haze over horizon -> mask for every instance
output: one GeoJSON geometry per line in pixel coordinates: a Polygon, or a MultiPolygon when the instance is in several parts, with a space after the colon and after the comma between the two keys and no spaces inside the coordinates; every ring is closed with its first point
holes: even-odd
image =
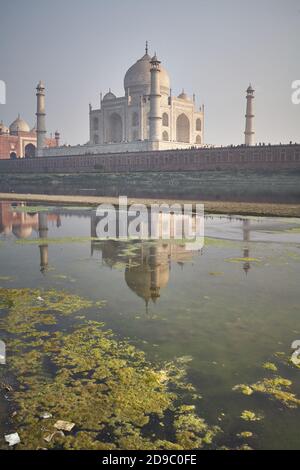
{"type": "Polygon", "coordinates": [[[41,78],[46,84],[47,129],[49,134],[57,129],[61,132],[62,143],[83,144],[89,140],[89,103],[99,108],[100,91],[106,93],[110,87],[117,96],[124,96],[123,79],[128,68],[144,54],[145,40],[149,41],[150,54],[156,52],[170,76],[173,94],[178,95],[183,87],[189,96],[196,94],[197,106],[205,103],[205,143],[223,145],[243,143],[245,122],[246,90],[250,81],[255,89],[255,114],[256,142],[276,143],[294,141],[300,142],[300,106],[291,102],[291,83],[300,78],[299,62],[300,0],[254,0],[250,3],[245,0],[188,0],[184,2],[177,0],[153,0],[149,3],[133,0],[122,1],[86,0],[53,0],[49,2],[13,0],[1,3],[0,32],[1,54],[0,79],[7,83],[7,104],[0,106],[0,119],[8,126],[19,113],[30,125],[34,125],[36,108],[35,87],[41,78]]]}

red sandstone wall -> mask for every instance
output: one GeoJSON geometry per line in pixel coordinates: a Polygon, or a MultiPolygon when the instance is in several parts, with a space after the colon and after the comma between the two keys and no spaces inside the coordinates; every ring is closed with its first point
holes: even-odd
{"type": "Polygon", "coordinates": [[[90,155],[59,157],[48,157],[14,161],[0,161],[0,172],[35,172],[64,173],[106,171],[111,172],[148,171],[192,171],[222,169],[260,169],[265,170],[294,169],[300,169],[300,144],[290,145],[220,148],[208,149],[178,150],[151,152],[98,155],[94,156],[90,155]]]}
{"type": "Polygon", "coordinates": [[[11,152],[16,152],[17,155],[21,154],[20,153],[20,148],[19,141],[18,137],[14,136],[8,136],[4,135],[4,136],[0,135],[0,160],[9,158],[11,152]]]}

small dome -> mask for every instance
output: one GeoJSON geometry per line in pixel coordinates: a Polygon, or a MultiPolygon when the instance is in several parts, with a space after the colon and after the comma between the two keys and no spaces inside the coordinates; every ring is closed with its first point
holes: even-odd
{"type": "Polygon", "coordinates": [[[0,126],[0,134],[8,134],[9,132],[9,128],[5,126],[2,120],[1,119],[0,126]]]}
{"type": "Polygon", "coordinates": [[[32,233],[32,227],[29,225],[16,225],[14,226],[12,231],[16,238],[21,239],[25,239],[30,237],[32,233]]]}
{"type": "Polygon", "coordinates": [[[255,91],[254,90],[251,84],[250,84],[248,88],[247,89],[247,93],[251,93],[255,91]]]}
{"type": "Polygon", "coordinates": [[[11,133],[20,132],[30,132],[30,128],[26,121],[20,118],[20,114],[17,119],[10,125],[10,129],[9,127],[11,133]]]}
{"type": "MultiPolygon", "coordinates": [[[[130,93],[134,93],[135,91],[139,93],[148,94],[150,93],[151,79],[151,75],[150,71],[151,65],[150,63],[152,59],[148,53],[146,52],[143,57],[139,59],[136,63],[131,66],[126,73],[124,79],[124,85],[125,91],[129,89],[130,93]]],[[[160,66],[160,76],[159,74],[161,93],[169,95],[170,89],[170,79],[168,74],[164,67],[160,66]]]]}
{"type": "Polygon", "coordinates": [[[190,101],[190,99],[186,93],[185,93],[183,89],[182,91],[178,96],[178,98],[186,101],[190,101]]]}
{"type": "Polygon", "coordinates": [[[104,101],[113,100],[111,99],[116,99],[116,95],[114,95],[114,92],[113,94],[109,88],[109,92],[104,95],[103,100],[104,101]]]}

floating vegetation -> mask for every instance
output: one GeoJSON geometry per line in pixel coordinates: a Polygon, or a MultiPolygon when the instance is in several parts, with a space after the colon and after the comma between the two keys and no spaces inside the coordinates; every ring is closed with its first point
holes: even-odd
{"type": "Polygon", "coordinates": [[[235,386],[234,386],[232,390],[235,391],[240,391],[245,395],[251,395],[253,393],[253,389],[249,386],[244,384],[239,384],[235,386]]]}
{"type": "Polygon", "coordinates": [[[111,265],[113,268],[122,272],[127,268],[135,268],[141,266],[141,264],[137,262],[132,261],[128,262],[125,262],[119,261],[117,262],[112,262],[111,265]]]}
{"type": "MultiPolygon", "coordinates": [[[[243,384],[236,385],[233,389],[235,391],[240,391],[246,395],[252,395],[252,393],[256,392],[264,394],[271,398],[276,400],[283,404],[289,408],[297,408],[300,404],[300,399],[295,394],[290,391],[290,387],[292,386],[292,381],[288,379],[278,376],[270,378],[265,378],[255,383],[249,385],[243,384]]],[[[263,364],[263,368],[269,370],[273,372],[277,372],[277,366],[272,363],[268,362],[263,364]]]]}
{"type": "Polygon", "coordinates": [[[70,276],[63,274],[53,274],[51,277],[58,280],[65,280],[71,282],[76,282],[76,279],[70,276]]]}
{"type": "Polygon", "coordinates": [[[251,385],[252,389],[257,392],[263,393],[268,395],[272,398],[277,400],[289,408],[295,408],[300,405],[300,399],[296,397],[296,395],[291,392],[283,389],[289,389],[292,384],[290,380],[280,377],[273,378],[266,378],[256,383],[251,385]]]}
{"type": "Polygon", "coordinates": [[[204,245],[207,247],[209,247],[209,246],[222,248],[231,247],[237,246],[240,242],[238,241],[234,241],[226,239],[217,238],[209,237],[205,237],[204,241],[204,245]]]}
{"type": "Polygon", "coordinates": [[[84,243],[92,241],[99,241],[99,239],[94,237],[59,237],[57,238],[46,238],[24,239],[19,239],[15,240],[16,245],[17,244],[34,245],[42,245],[57,244],[80,243],[84,243]]]}
{"type": "Polygon", "coordinates": [[[29,213],[48,212],[52,209],[54,209],[48,206],[27,206],[20,205],[16,206],[12,206],[11,209],[12,212],[29,213]]]}
{"type": "Polygon", "coordinates": [[[15,279],[14,277],[8,276],[0,276],[0,282],[3,281],[7,282],[12,281],[16,280],[15,279]]]}
{"type": "Polygon", "coordinates": [[[0,288],[0,309],[9,310],[9,314],[0,319],[0,328],[11,334],[40,335],[36,328],[39,325],[54,325],[57,321],[57,315],[69,315],[84,308],[92,307],[92,302],[75,295],[67,293],[63,291],[57,291],[53,289],[46,291],[23,289],[8,289],[0,288]]]}
{"type": "MultiPolygon", "coordinates": [[[[87,321],[68,332],[57,325],[59,318],[91,307],[91,302],[74,295],[53,290],[47,291],[24,289],[0,289],[0,308],[5,312],[0,325],[10,336],[7,342],[9,373],[15,377],[17,384],[10,392],[10,401],[16,408],[11,424],[20,436],[20,443],[16,445],[17,449],[125,449],[170,449],[179,450],[201,448],[212,445],[214,437],[221,429],[217,426],[209,426],[203,418],[198,415],[196,406],[187,404],[193,399],[194,387],[186,380],[186,363],[190,361],[190,357],[183,357],[165,364],[163,368],[155,366],[147,361],[144,354],[126,341],[117,340],[111,331],[104,330],[104,323],[87,321]],[[51,330],[42,330],[51,324],[51,330]]],[[[6,448],[6,442],[0,442],[0,447],[6,448]]]]}
{"type": "Polygon", "coordinates": [[[210,272],[210,274],[209,272],[210,276],[215,276],[216,277],[225,275],[224,274],[224,272],[210,272]]]}
{"type": "Polygon", "coordinates": [[[299,253],[295,252],[289,252],[285,254],[287,255],[286,256],[291,259],[295,261],[300,261],[300,257],[299,253]]]}
{"type": "Polygon", "coordinates": [[[277,366],[273,363],[269,362],[265,362],[267,363],[264,363],[262,367],[265,369],[267,369],[273,371],[277,371],[277,366]]]}
{"type": "Polygon", "coordinates": [[[224,260],[227,262],[237,263],[242,262],[261,262],[261,259],[257,258],[245,257],[239,257],[235,258],[228,258],[224,260]]]}
{"type": "Polygon", "coordinates": [[[241,415],[241,418],[246,421],[259,421],[263,418],[262,417],[261,415],[257,415],[255,412],[248,410],[244,410],[241,415]]]}
{"type": "Polygon", "coordinates": [[[237,434],[237,437],[242,438],[249,438],[253,436],[253,433],[249,431],[244,431],[242,432],[237,434]]]}

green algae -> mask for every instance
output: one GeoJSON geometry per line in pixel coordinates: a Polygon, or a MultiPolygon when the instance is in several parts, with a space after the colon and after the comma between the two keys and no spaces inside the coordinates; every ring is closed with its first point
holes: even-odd
{"type": "Polygon", "coordinates": [[[274,378],[266,378],[256,383],[251,385],[252,389],[257,392],[263,393],[285,405],[286,407],[291,408],[297,408],[300,404],[300,399],[296,397],[296,395],[288,390],[292,384],[290,380],[280,377],[276,377],[274,378]]]}
{"type": "Polygon", "coordinates": [[[99,239],[94,237],[59,237],[55,238],[43,238],[23,239],[19,239],[15,240],[15,244],[20,245],[39,245],[60,244],[82,243],[84,243],[94,241],[99,241],[99,239]]]}
{"type": "Polygon", "coordinates": [[[241,418],[246,421],[260,421],[262,418],[262,416],[257,414],[254,412],[250,410],[244,410],[241,414],[241,418]]]}
{"type": "Polygon", "coordinates": [[[269,362],[265,362],[267,363],[264,363],[262,367],[265,369],[273,371],[277,371],[277,366],[273,363],[269,362]]]}
{"type": "Polygon", "coordinates": [[[237,437],[242,438],[249,438],[253,436],[253,433],[249,431],[244,431],[239,433],[238,432],[237,437]]]}
{"type": "MultiPolygon", "coordinates": [[[[6,313],[1,320],[0,327],[10,335],[7,342],[9,373],[15,377],[17,384],[10,398],[17,412],[10,425],[20,434],[21,442],[16,449],[92,449],[99,450],[122,449],[171,449],[178,450],[200,448],[211,445],[220,428],[208,425],[198,414],[195,405],[183,404],[192,400],[193,385],[186,379],[186,364],[190,361],[190,357],[183,357],[159,367],[147,361],[144,353],[125,341],[115,338],[111,330],[105,330],[103,323],[89,321],[76,326],[70,331],[59,329],[58,319],[91,307],[91,302],[71,294],[54,290],[45,291],[25,289],[0,289],[0,308],[6,313]],[[58,419],[75,422],[75,429],[63,436],[56,432],[48,443],[44,440],[55,431],[54,424],[58,419]],[[46,411],[53,416],[45,421],[39,418],[46,411]],[[150,431],[150,425],[157,422],[157,426],[150,431]],[[40,329],[51,325],[50,331],[40,329]]],[[[0,441],[0,447],[6,448],[6,444],[0,441]]]]}
{"type": "Polygon", "coordinates": [[[226,248],[228,248],[236,246],[241,243],[238,241],[234,241],[226,239],[210,237],[205,237],[204,242],[204,246],[207,247],[226,248]]]}
{"type": "Polygon", "coordinates": [[[235,391],[240,391],[245,395],[251,395],[253,393],[253,389],[249,386],[244,384],[239,384],[235,386],[234,386],[232,390],[235,391]]]}
{"type": "Polygon", "coordinates": [[[224,260],[227,262],[235,263],[246,262],[257,262],[257,263],[261,262],[261,259],[257,258],[245,257],[239,257],[235,258],[228,258],[224,260]]]}
{"type": "MultiPolygon", "coordinates": [[[[254,392],[262,394],[270,398],[279,402],[284,405],[288,408],[297,408],[300,404],[300,399],[295,394],[290,391],[290,387],[292,386],[292,381],[288,379],[279,376],[275,376],[270,378],[264,378],[260,380],[255,383],[249,385],[245,384],[240,384],[233,387],[233,391],[239,391],[246,395],[252,395],[254,392]]],[[[272,372],[277,372],[277,367],[275,364],[267,362],[268,363],[263,364],[263,368],[271,371],[272,372]]]]}
{"type": "Polygon", "coordinates": [[[25,206],[19,205],[15,207],[13,207],[10,209],[14,212],[25,213],[29,213],[48,212],[51,210],[51,207],[47,206],[25,206]]]}
{"type": "Polygon", "coordinates": [[[50,325],[56,323],[56,314],[68,315],[81,309],[91,307],[93,303],[78,296],[69,294],[63,291],[57,291],[53,289],[46,291],[23,289],[8,289],[0,288],[0,309],[9,309],[9,315],[0,319],[0,328],[12,334],[38,334],[36,329],[37,325],[50,325]]]}

